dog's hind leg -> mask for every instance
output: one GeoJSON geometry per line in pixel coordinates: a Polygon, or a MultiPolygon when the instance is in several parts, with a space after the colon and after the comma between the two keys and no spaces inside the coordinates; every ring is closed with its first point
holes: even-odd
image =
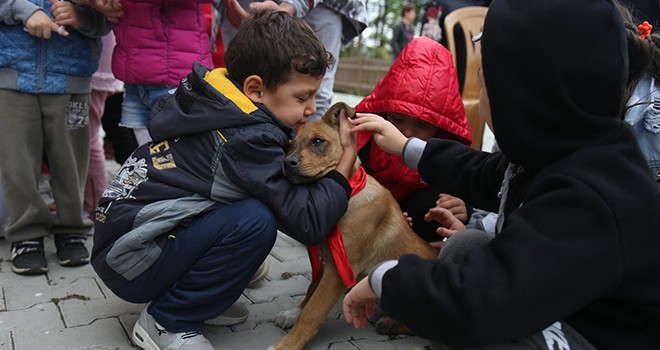
{"type": "Polygon", "coordinates": [[[336,267],[332,264],[324,264],[324,272],[315,290],[301,311],[300,315],[296,323],[289,333],[277,343],[268,349],[281,350],[295,350],[302,349],[315,335],[329,313],[346,289],[338,274],[336,267]]]}

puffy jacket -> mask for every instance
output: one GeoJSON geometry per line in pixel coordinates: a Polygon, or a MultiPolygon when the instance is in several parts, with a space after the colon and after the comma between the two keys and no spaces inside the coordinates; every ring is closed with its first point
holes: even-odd
{"type": "Polygon", "coordinates": [[[15,90],[28,93],[89,93],[92,74],[97,70],[101,47],[100,37],[110,31],[110,27],[102,15],[83,5],[77,5],[81,16],[81,27],[77,31],[68,27],[69,37],[63,37],[55,33],[48,39],[42,39],[32,36],[24,30],[24,23],[37,11],[42,10],[51,17],[50,2],[43,0],[25,0],[21,1],[0,1],[0,88],[15,90]]]}
{"type": "Polygon", "coordinates": [[[209,0],[185,0],[153,1],[121,0],[124,16],[113,27],[117,43],[114,51],[112,68],[115,77],[129,84],[144,84],[178,86],[179,80],[189,73],[194,62],[200,62],[206,66],[212,67],[209,39],[201,4],[209,0]]]}
{"type": "MultiPolygon", "coordinates": [[[[386,74],[377,84],[371,94],[366,97],[355,107],[357,112],[366,112],[384,115],[388,112],[405,114],[427,122],[439,128],[438,137],[453,139],[467,145],[471,143],[470,130],[459,91],[457,77],[450,52],[440,44],[426,37],[420,37],[411,41],[405,48],[386,74]]],[[[417,190],[428,186],[422,182],[417,171],[405,165],[402,158],[385,152],[374,143],[370,141],[372,136],[371,132],[363,132],[358,135],[358,146],[361,150],[360,157],[366,170],[382,184],[389,189],[397,200],[403,199],[417,190]],[[369,150],[362,149],[368,144],[369,150]]]]}

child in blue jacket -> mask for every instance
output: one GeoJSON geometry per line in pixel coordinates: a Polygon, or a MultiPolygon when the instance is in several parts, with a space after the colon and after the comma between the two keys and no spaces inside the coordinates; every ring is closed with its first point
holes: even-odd
{"type": "Polygon", "coordinates": [[[97,68],[101,48],[99,38],[111,30],[104,17],[87,6],[61,1],[16,0],[0,2],[0,107],[0,172],[4,186],[6,202],[10,216],[4,235],[12,246],[12,270],[19,274],[41,274],[47,271],[47,261],[44,252],[44,237],[53,233],[59,262],[62,266],[74,266],[89,263],[89,254],[84,244],[92,222],[82,218],[83,194],[87,170],[89,146],[88,107],[91,77],[97,68]],[[58,211],[53,216],[39,194],[38,181],[44,156],[50,168],[52,192],[58,211]]]}

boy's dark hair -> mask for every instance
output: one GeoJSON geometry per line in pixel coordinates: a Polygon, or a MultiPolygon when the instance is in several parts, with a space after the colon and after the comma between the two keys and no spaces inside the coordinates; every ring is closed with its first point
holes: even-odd
{"type": "Polygon", "coordinates": [[[407,12],[414,11],[416,10],[416,6],[411,3],[404,3],[401,10],[401,17],[404,17],[407,12]]]}
{"type": "Polygon", "coordinates": [[[643,22],[636,18],[627,7],[618,1],[614,1],[615,4],[622,16],[624,25],[628,47],[629,68],[628,77],[624,90],[623,103],[627,103],[638,82],[646,71],[656,78],[660,78],[660,35],[653,33],[646,39],[640,38],[637,26],[643,22]]]}
{"type": "Polygon", "coordinates": [[[225,55],[225,61],[229,77],[242,84],[249,75],[257,75],[262,78],[267,89],[271,90],[288,81],[293,71],[321,78],[329,67],[334,63],[334,58],[324,47],[318,36],[302,19],[281,11],[254,11],[249,18],[242,23],[236,35],[229,45],[225,55]]]}

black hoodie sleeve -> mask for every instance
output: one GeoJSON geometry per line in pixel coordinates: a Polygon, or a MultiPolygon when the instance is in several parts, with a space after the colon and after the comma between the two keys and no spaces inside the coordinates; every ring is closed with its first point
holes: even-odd
{"type": "Polygon", "coordinates": [[[498,212],[499,200],[498,195],[508,162],[502,153],[495,153],[481,152],[452,140],[432,139],[428,141],[418,165],[418,170],[423,180],[444,192],[459,197],[474,207],[489,211],[498,212]]]}
{"type": "Polygon", "coordinates": [[[282,163],[285,156],[285,145],[288,141],[284,134],[275,132],[265,124],[261,126],[252,126],[248,132],[238,132],[226,143],[221,162],[225,172],[230,179],[256,198],[264,202],[276,215],[284,232],[305,245],[317,245],[337,222],[346,211],[351,190],[350,186],[343,176],[334,171],[317,181],[307,184],[295,185],[282,176],[282,163]]]}
{"type": "Polygon", "coordinates": [[[566,318],[609,291],[621,281],[623,273],[620,239],[614,212],[589,185],[561,175],[549,176],[530,187],[525,205],[512,213],[506,221],[503,229],[489,244],[470,251],[461,265],[437,260],[425,260],[412,255],[403,256],[397,266],[385,273],[382,282],[381,306],[389,315],[410,327],[420,336],[438,339],[453,347],[471,347],[508,341],[538,332],[554,322],[566,318]],[[575,212],[583,213],[579,220],[575,220],[575,212]]]}

